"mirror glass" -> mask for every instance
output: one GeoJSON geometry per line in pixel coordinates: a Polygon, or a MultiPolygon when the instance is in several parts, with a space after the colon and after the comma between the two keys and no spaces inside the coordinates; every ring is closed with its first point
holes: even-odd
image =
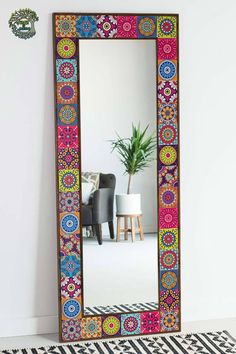
{"type": "Polygon", "coordinates": [[[82,176],[81,181],[82,207],[81,214],[83,234],[83,273],[84,315],[114,313],[157,309],[158,289],[157,194],[157,171],[156,148],[157,137],[156,114],[156,52],[154,40],[108,40],[104,41],[84,40],[79,43],[80,69],[81,162],[82,176]],[[129,195],[127,195],[129,175],[124,172],[128,169],[136,174],[131,175],[129,195]],[[142,138],[140,135],[148,125],[147,131],[142,138]]]}

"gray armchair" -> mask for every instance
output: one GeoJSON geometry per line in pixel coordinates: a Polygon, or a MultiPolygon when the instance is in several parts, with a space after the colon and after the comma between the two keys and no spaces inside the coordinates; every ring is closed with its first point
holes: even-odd
{"type": "Polygon", "coordinates": [[[95,191],[88,205],[82,205],[81,215],[82,219],[82,226],[92,226],[93,230],[97,237],[98,242],[101,246],[102,242],[102,224],[107,222],[109,226],[110,238],[114,240],[114,227],[113,223],[114,211],[113,212],[114,204],[114,196],[116,181],[115,175],[111,174],[104,174],[100,173],[99,189],[95,191]]]}

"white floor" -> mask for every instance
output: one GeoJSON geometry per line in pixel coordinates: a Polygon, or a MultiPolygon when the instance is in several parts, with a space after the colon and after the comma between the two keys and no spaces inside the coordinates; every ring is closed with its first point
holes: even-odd
{"type": "MultiPolygon", "coordinates": [[[[145,235],[145,242],[137,240],[133,245],[130,241],[122,241],[118,243],[108,239],[100,247],[95,240],[86,240],[86,245],[84,248],[84,256],[93,260],[93,266],[87,269],[86,280],[90,277],[94,280],[90,282],[88,290],[91,294],[91,289],[96,292],[101,281],[105,282],[105,273],[103,273],[103,277],[99,277],[100,272],[94,278],[94,273],[96,270],[96,260],[99,259],[99,267],[101,270],[101,259],[103,266],[103,270],[101,273],[106,272],[106,268],[109,264],[105,260],[108,254],[112,254],[110,260],[110,270],[112,266],[112,273],[116,272],[116,276],[121,275],[120,279],[124,281],[124,276],[126,276],[125,268],[129,267],[126,261],[132,253],[135,265],[132,275],[134,277],[133,286],[140,275],[144,275],[143,268],[147,271],[147,278],[150,282],[149,290],[142,300],[134,301],[133,292],[130,298],[130,303],[146,301],[151,288],[156,292],[157,287],[157,283],[153,286],[153,270],[156,265],[156,255],[154,259],[156,251],[156,247],[153,236],[149,235],[145,235]],[[150,254],[153,255],[153,264],[150,262],[150,254]],[[151,269],[147,268],[151,263],[151,269]],[[123,262],[121,262],[121,255],[123,258],[123,262]],[[151,278],[149,279],[149,273],[151,274],[151,278]],[[124,268],[121,267],[124,263],[124,268]]],[[[58,334],[39,334],[41,335],[24,336],[0,338],[0,351],[6,349],[28,348],[44,346],[48,346],[60,344],[58,340],[58,334]]],[[[183,323],[182,328],[182,333],[202,332],[207,331],[228,330],[231,335],[236,339],[236,318],[222,319],[204,321],[183,323]]],[[[112,297],[114,304],[123,303],[129,301],[122,301],[122,298],[118,298],[112,297]]],[[[87,297],[87,301],[92,307],[93,298],[87,297]]],[[[103,294],[103,301],[108,305],[110,297],[104,298],[103,294]]],[[[117,285],[117,281],[116,284],[109,284],[113,291],[117,285]]],[[[102,285],[107,288],[107,284],[102,285]]],[[[119,289],[117,293],[121,292],[119,289]]],[[[102,303],[97,304],[102,305],[102,303]]]]}
{"type": "Polygon", "coordinates": [[[121,241],[117,242],[108,236],[103,236],[103,245],[98,245],[96,238],[84,238],[83,245],[83,274],[86,281],[84,285],[84,307],[141,303],[157,301],[158,295],[158,287],[157,234],[145,234],[143,242],[136,233],[136,241],[132,243],[130,234],[126,242],[122,234],[121,241]]]}
{"type": "MultiPolygon", "coordinates": [[[[58,341],[58,334],[46,334],[44,335],[24,336],[20,337],[16,337],[0,338],[0,350],[8,349],[27,348],[55,345],[60,344],[58,341]]],[[[186,333],[210,331],[228,330],[231,335],[236,339],[236,318],[229,319],[223,319],[207,321],[191,322],[183,324],[182,333],[186,333]]]]}

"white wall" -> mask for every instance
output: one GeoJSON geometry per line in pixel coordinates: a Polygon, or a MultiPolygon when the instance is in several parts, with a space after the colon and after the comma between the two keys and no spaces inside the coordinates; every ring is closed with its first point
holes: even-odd
{"type": "Polygon", "coordinates": [[[0,253],[1,275],[0,310],[0,336],[13,335],[56,330],[57,300],[56,283],[56,244],[53,103],[53,80],[51,26],[51,12],[56,11],[119,12],[169,12],[180,13],[181,89],[181,150],[182,248],[182,316],[184,321],[236,316],[235,251],[236,244],[235,225],[235,202],[236,146],[235,135],[236,123],[234,106],[236,73],[235,69],[236,55],[235,1],[206,0],[172,0],[165,2],[154,0],[128,0],[124,2],[113,0],[87,1],[83,0],[51,1],[42,0],[34,4],[30,0],[1,2],[0,21],[1,45],[1,96],[1,168],[0,183],[2,190],[0,202],[1,220],[1,242],[0,253]],[[36,24],[37,36],[27,41],[16,39],[9,30],[7,22],[11,12],[20,7],[33,7],[39,14],[40,22],[36,24]]]}
{"type": "MultiPolygon", "coordinates": [[[[82,172],[90,171],[106,173],[113,173],[116,177],[116,194],[127,193],[128,176],[124,174],[125,170],[116,151],[111,154],[111,140],[117,138],[116,132],[122,137],[130,137],[132,132],[132,123],[136,125],[140,124],[142,130],[149,124],[147,135],[157,131],[156,120],[156,50],[155,41],[113,40],[100,41],[96,40],[89,40],[80,42],[80,91],[81,113],[81,128],[82,172]]],[[[156,152],[152,155],[155,160],[144,170],[133,176],[131,184],[131,193],[141,193],[141,206],[143,214],[143,222],[144,232],[157,232],[157,173],[156,152]]],[[[108,232],[108,226],[103,224],[104,234],[108,232]]]]}

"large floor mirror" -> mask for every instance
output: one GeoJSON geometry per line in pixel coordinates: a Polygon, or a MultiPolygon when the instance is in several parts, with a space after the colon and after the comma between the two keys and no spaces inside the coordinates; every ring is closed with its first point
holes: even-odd
{"type": "Polygon", "coordinates": [[[180,331],[179,236],[179,183],[178,112],[178,15],[62,14],[53,15],[54,33],[55,86],[56,114],[58,232],[59,264],[59,316],[60,338],[64,342],[131,335],[180,331]]]}

